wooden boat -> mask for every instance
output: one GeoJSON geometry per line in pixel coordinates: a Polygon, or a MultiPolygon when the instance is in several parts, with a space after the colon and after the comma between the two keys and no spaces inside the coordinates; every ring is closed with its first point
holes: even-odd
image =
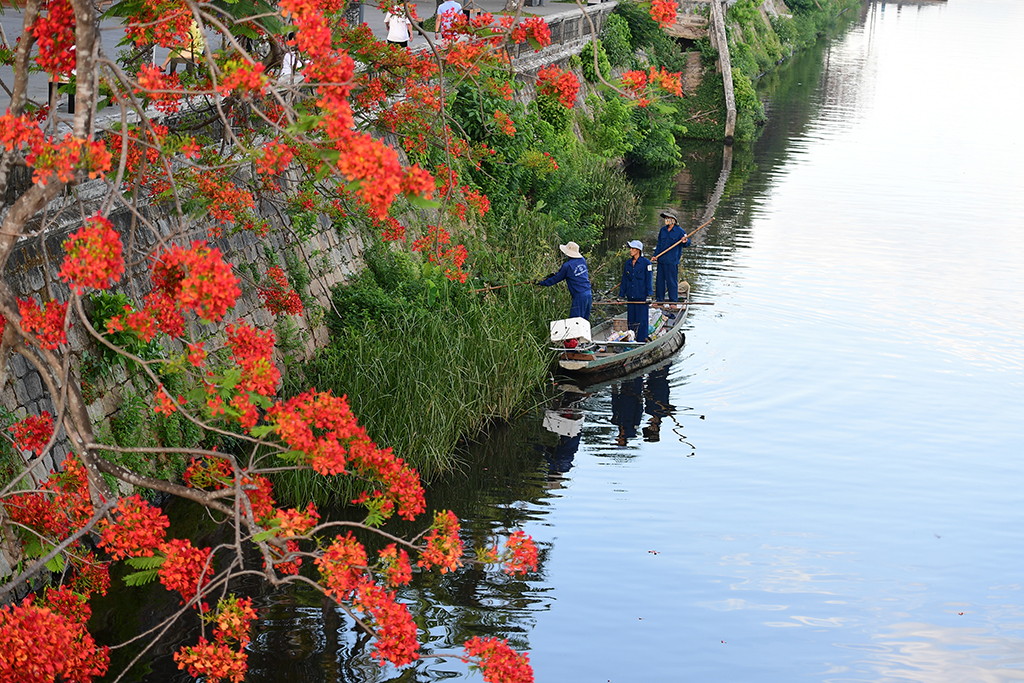
{"type": "Polygon", "coordinates": [[[613,379],[633,373],[667,358],[680,349],[685,341],[683,326],[690,304],[688,284],[680,282],[680,290],[686,289],[684,300],[674,304],[668,302],[651,304],[652,308],[660,306],[666,315],[673,314],[659,331],[656,337],[643,343],[615,341],[608,341],[610,336],[618,330],[625,329],[626,313],[621,313],[595,326],[591,332],[593,343],[584,348],[568,349],[558,348],[558,363],[561,370],[579,381],[589,384],[613,379]]]}

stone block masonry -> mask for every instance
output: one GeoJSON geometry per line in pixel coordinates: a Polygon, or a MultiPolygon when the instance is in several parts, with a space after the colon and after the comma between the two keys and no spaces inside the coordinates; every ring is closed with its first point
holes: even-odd
{"type": "MultiPolygon", "coordinates": [[[[201,239],[218,248],[240,278],[241,295],[234,310],[216,327],[241,320],[258,327],[272,327],[279,321],[263,307],[256,288],[273,259],[286,271],[287,255],[292,253],[311,274],[304,316],[290,316],[302,345],[289,351],[296,359],[305,360],[329,339],[322,312],[331,306],[330,287],[348,280],[363,267],[363,242],[356,232],[341,234],[326,216],[318,216],[313,234],[302,241],[282,224],[279,212],[266,211],[272,229],[266,238],[243,232],[211,239],[208,223],[195,222],[181,235],[172,224],[170,215],[153,206],[141,210],[156,231],[133,219],[128,209],[108,216],[121,236],[128,256],[125,275],[112,291],[125,293],[133,302],[140,302],[151,289],[148,260],[139,257],[139,253],[153,253],[161,242],[172,241],[183,245],[201,239]]],[[[61,302],[68,301],[71,293],[58,274],[64,259],[63,241],[80,227],[82,211],[78,205],[54,203],[47,212],[56,218],[43,238],[25,238],[18,244],[3,274],[18,299],[35,298],[43,303],[51,298],[61,302]]],[[[38,371],[20,355],[5,347],[0,365],[0,402],[19,419],[45,411],[55,414],[53,397],[48,395],[38,371]]],[[[95,394],[88,410],[95,425],[116,415],[125,391],[143,392],[150,389],[133,386],[123,367],[117,364],[95,394]]],[[[83,357],[97,354],[94,341],[80,323],[72,325],[67,341],[77,361],[72,363],[72,372],[81,379],[83,357]]],[[[67,456],[68,447],[59,430],[57,448],[33,466],[32,476],[40,482],[67,456]]],[[[183,352],[181,341],[156,339],[173,354],[183,352]]],[[[193,335],[213,331],[213,326],[205,328],[192,317],[190,323],[193,335]]],[[[100,195],[96,192],[94,201],[84,206],[84,215],[89,215],[100,195]]],[[[89,187],[82,187],[78,197],[87,196],[89,187]]],[[[5,566],[0,558],[0,577],[5,566]]],[[[87,294],[85,306],[90,313],[87,294]]]]}

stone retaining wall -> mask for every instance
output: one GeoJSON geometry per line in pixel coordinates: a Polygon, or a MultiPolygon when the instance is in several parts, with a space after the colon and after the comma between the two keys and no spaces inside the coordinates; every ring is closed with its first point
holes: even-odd
{"type": "MultiPolygon", "coordinates": [[[[206,239],[223,253],[241,279],[242,294],[235,308],[221,325],[241,320],[260,327],[273,327],[276,318],[262,307],[251,270],[239,265],[257,263],[261,275],[267,269],[265,251],[275,253],[283,268],[286,252],[290,251],[300,257],[311,271],[312,279],[306,300],[324,309],[330,305],[330,289],[337,283],[346,281],[362,267],[363,242],[356,233],[342,237],[326,217],[321,215],[316,233],[300,244],[271,219],[271,234],[263,239],[249,232],[210,240],[207,227],[199,225],[174,241],[185,244],[197,239],[206,239]]],[[[44,302],[52,298],[60,302],[68,301],[70,292],[58,275],[63,259],[63,241],[80,226],[78,206],[56,202],[49,209],[49,215],[57,217],[57,228],[48,231],[44,248],[39,238],[26,238],[17,246],[7,265],[4,276],[17,297],[23,299],[32,297],[44,302]]],[[[53,398],[48,395],[39,372],[21,355],[4,348],[6,358],[0,364],[0,400],[5,408],[20,418],[45,411],[55,414],[53,398]]],[[[131,214],[126,210],[108,216],[126,243],[134,239],[135,252],[155,249],[159,239],[169,239],[172,232],[170,217],[153,210],[148,211],[158,234],[136,223],[133,233],[131,214]]],[[[101,394],[89,406],[90,415],[97,424],[117,414],[123,391],[134,390],[122,366],[114,366],[101,394]]],[[[322,316],[307,308],[306,315],[291,317],[302,336],[303,348],[296,354],[305,359],[318,347],[327,344],[328,334],[322,316]],[[310,317],[319,318],[316,325],[309,324],[310,317]]],[[[134,301],[140,301],[151,288],[148,264],[140,260],[133,264],[113,290],[125,293],[134,301]]],[[[70,450],[60,430],[55,448],[32,466],[35,482],[43,481],[63,460],[70,450]]],[[[67,338],[71,351],[80,360],[95,343],[79,322],[73,325],[67,338]]],[[[0,543],[0,578],[9,573],[13,558],[0,543]]],[[[171,351],[181,351],[181,343],[163,338],[160,342],[171,351]]],[[[80,187],[80,196],[88,197],[91,189],[98,199],[101,187],[80,187]]],[[[202,326],[192,320],[193,332],[202,332],[202,326]]],[[[80,363],[72,363],[76,373],[80,371],[80,363]]]]}

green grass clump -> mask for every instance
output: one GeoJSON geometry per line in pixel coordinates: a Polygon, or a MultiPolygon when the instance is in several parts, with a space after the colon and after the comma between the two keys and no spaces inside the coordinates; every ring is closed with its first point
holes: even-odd
{"type": "MultiPolygon", "coordinates": [[[[435,265],[417,262],[412,256],[380,245],[366,252],[367,268],[350,284],[336,287],[333,296],[334,307],[327,319],[333,341],[303,367],[302,378],[290,391],[311,387],[347,396],[354,413],[380,447],[390,447],[428,478],[457,466],[455,450],[460,439],[474,436],[491,421],[509,419],[530,405],[531,397],[546,378],[552,360],[545,346],[548,321],[564,313],[564,292],[527,286],[507,287],[488,294],[471,294],[467,285],[448,281],[435,265]]],[[[537,250],[552,252],[536,243],[537,227],[544,222],[507,228],[506,234],[494,236],[505,246],[491,255],[481,247],[478,268],[490,274],[488,282],[541,277],[554,263],[549,259],[537,260],[537,250]]],[[[353,489],[306,472],[280,474],[274,488],[286,500],[314,500],[321,505],[342,503],[351,497],[353,489]]]]}

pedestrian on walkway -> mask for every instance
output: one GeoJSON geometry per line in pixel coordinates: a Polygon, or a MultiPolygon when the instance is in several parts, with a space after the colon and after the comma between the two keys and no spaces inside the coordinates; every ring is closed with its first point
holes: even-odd
{"type": "Polygon", "coordinates": [[[403,48],[409,47],[412,43],[412,38],[413,30],[411,21],[404,12],[404,8],[402,4],[398,4],[388,11],[384,18],[385,25],[388,29],[387,42],[403,48]]]}
{"type": "Polygon", "coordinates": [[[450,30],[456,16],[462,13],[463,9],[462,4],[456,0],[447,0],[437,7],[435,22],[435,40],[441,40],[446,32],[450,30]]]}
{"type": "Polygon", "coordinates": [[[624,263],[619,292],[619,297],[634,303],[627,304],[627,319],[628,329],[633,330],[636,342],[647,342],[649,324],[649,306],[646,302],[648,298],[653,295],[652,271],[653,267],[650,260],[642,256],[643,244],[638,240],[633,240],[628,243],[630,250],[630,256],[624,263]]]}

